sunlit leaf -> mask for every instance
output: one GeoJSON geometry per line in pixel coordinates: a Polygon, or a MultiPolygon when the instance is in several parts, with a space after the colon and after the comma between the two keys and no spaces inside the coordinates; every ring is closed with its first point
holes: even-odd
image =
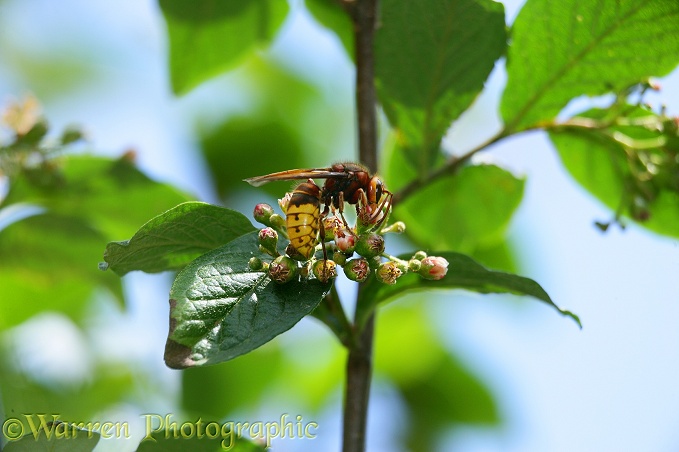
{"type": "Polygon", "coordinates": [[[429,249],[447,249],[470,253],[479,248],[486,248],[498,245],[504,240],[504,236],[513,214],[520,204],[523,196],[524,180],[516,177],[502,168],[492,165],[463,166],[456,174],[447,175],[431,183],[396,205],[394,209],[394,217],[405,222],[407,234],[418,246],[429,249]]]}
{"type": "MultiPolygon", "coordinates": [[[[679,238],[679,164],[675,157],[679,152],[679,141],[671,119],[662,118],[653,112],[641,107],[629,107],[627,113],[622,118],[623,125],[614,124],[591,129],[585,128],[558,128],[550,131],[549,135],[565,167],[577,182],[617,214],[631,219],[641,226],[658,233],[679,238]],[[648,143],[650,147],[633,150],[629,145],[648,143]],[[662,126],[664,120],[664,125],[670,125],[669,130],[662,126]]],[[[592,119],[606,123],[608,117],[614,112],[607,110],[595,109],[578,115],[580,119],[592,119]]]]}
{"type": "Polygon", "coordinates": [[[223,362],[248,352],[262,345],[293,326],[315,308],[330,288],[330,284],[322,284],[317,279],[293,281],[280,285],[275,283],[263,272],[251,271],[247,263],[254,255],[264,260],[269,258],[258,250],[257,233],[250,233],[243,236],[194,260],[178,274],[170,294],[170,330],[164,359],[171,368],[182,368],[223,362]]]}
{"type": "Polygon", "coordinates": [[[375,44],[376,62],[376,82],[379,98],[392,126],[398,130],[398,137],[419,177],[426,177],[435,161],[441,139],[454,120],[471,104],[483,87],[484,81],[492,69],[496,59],[502,55],[506,46],[506,37],[503,4],[487,0],[423,0],[415,2],[396,0],[386,0],[380,3],[380,26],[377,31],[375,44]]]}
{"type": "Polygon", "coordinates": [[[86,304],[98,286],[108,287],[115,296],[122,300],[120,280],[112,275],[105,274],[97,270],[97,263],[101,258],[101,248],[106,239],[103,235],[79,219],[46,213],[21,220],[0,231],[0,330],[16,325],[38,313],[47,310],[62,312],[77,321],[83,313],[86,304]]]}
{"type": "Polygon", "coordinates": [[[130,271],[139,270],[149,273],[180,269],[197,257],[255,229],[244,215],[232,210],[200,202],[187,202],[179,205],[150,220],[139,229],[129,241],[109,243],[106,247],[104,259],[111,269],[121,276],[130,271]]]}
{"type": "Polygon", "coordinates": [[[515,20],[512,30],[512,42],[508,55],[508,79],[501,105],[502,116],[509,131],[517,131],[540,125],[553,119],[572,98],[582,95],[596,96],[610,92],[619,92],[652,76],[664,76],[679,64],[679,3],[675,0],[633,0],[621,2],[617,0],[586,1],[574,0],[553,1],[545,0],[528,0],[515,20]]]}
{"type": "Polygon", "coordinates": [[[283,0],[242,0],[236,1],[200,0],[189,2],[181,0],[158,0],[168,27],[170,53],[169,60],[172,86],[175,93],[182,94],[204,81],[232,67],[246,54],[254,48],[268,44],[274,37],[288,13],[288,3],[283,0]]]}

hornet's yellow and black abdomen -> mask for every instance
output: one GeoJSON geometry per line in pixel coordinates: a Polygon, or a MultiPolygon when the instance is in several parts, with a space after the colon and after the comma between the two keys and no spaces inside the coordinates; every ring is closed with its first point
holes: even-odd
{"type": "Polygon", "coordinates": [[[316,185],[310,182],[306,182],[299,185],[294,191],[288,203],[286,211],[286,226],[291,245],[303,256],[308,259],[312,255],[318,240],[318,236],[320,225],[320,188],[316,185]]]}

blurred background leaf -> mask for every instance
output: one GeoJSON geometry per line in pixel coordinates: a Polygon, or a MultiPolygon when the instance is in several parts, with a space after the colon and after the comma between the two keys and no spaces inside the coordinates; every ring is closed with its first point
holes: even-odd
{"type": "Polygon", "coordinates": [[[199,0],[189,3],[179,0],[158,0],[167,24],[169,39],[169,54],[170,74],[174,93],[183,94],[200,83],[236,65],[242,57],[257,46],[265,45],[272,41],[288,13],[287,1],[281,0],[244,0],[236,2],[224,2],[217,0],[199,0]]]}

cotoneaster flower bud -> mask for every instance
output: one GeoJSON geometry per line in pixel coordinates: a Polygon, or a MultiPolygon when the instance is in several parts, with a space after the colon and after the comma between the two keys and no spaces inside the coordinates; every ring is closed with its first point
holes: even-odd
{"type": "Polygon", "coordinates": [[[284,197],[279,199],[278,202],[279,206],[284,214],[288,213],[287,212],[287,208],[290,200],[292,196],[292,192],[289,192],[284,195],[284,197]]]}
{"type": "Polygon", "coordinates": [[[439,280],[445,277],[447,273],[447,268],[449,264],[445,258],[437,256],[430,256],[425,258],[421,262],[421,266],[418,274],[426,279],[435,280],[439,280]]]}
{"type": "Polygon", "coordinates": [[[348,279],[358,282],[362,282],[366,280],[370,273],[370,269],[368,261],[364,258],[350,259],[343,267],[344,272],[348,279]]]}
{"type": "Polygon", "coordinates": [[[297,263],[287,256],[279,256],[270,263],[268,269],[269,276],[275,283],[284,284],[289,282],[297,276],[297,263]]]}
{"type": "Polygon", "coordinates": [[[386,227],[381,230],[381,233],[395,233],[399,234],[405,232],[406,228],[406,227],[405,223],[401,221],[398,221],[386,227]]]}
{"type": "Polygon", "coordinates": [[[273,207],[265,203],[261,203],[256,205],[254,209],[253,216],[256,221],[267,226],[270,226],[270,218],[274,213],[273,207]]]}
{"type": "Polygon", "coordinates": [[[259,271],[263,269],[264,265],[263,261],[260,258],[256,257],[251,257],[248,263],[249,269],[255,271],[259,271]]]}
{"type": "Polygon", "coordinates": [[[353,253],[355,248],[356,242],[356,237],[348,231],[344,230],[338,230],[335,238],[335,242],[338,248],[341,252],[349,254],[353,253]]]}
{"type": "Polygon", "coordinates": [[[343,224],[339,218],[335,216],[330,217],[326,217],[323,221],[326,240],[331,240],[335,239],[336,231],[339,231],[343,224]]]}
{"type": "Polygon", "coordinates": [[[331,279],[335,278],[337,276],[336,263],[332,260],[319,260],[314,263],[312,269],[314,276],[322,282],[326,282],[331,279]]]}
{"type": "Polygon", "coordinates": [[[280,232],[282,231],[283,235],[286,235],[285,230],[286,232],[286,224],[285,219],[281,216],[277,214],[274,214],[269,217],[270,226],[280,232]]]}
{"type": "Polygon", "coordinates": [[[337,264],[341,266],[345,264],[347,260],[347,256],[343,253],[338,251],[335,251],[332,255],[332,260],[337,264]]]}
{"type": "Polygon", "coordinates": [[[418,251],[413,255],[412,259],[418,260],[420,261],[427,257],[427,254],[423,251],[418,251]]]}
{"type": "Polygon", "coordinates": [[[384,252],[385,246],[383,237],[375,233],[361,235],[355,246],[355,252],[364,257],[371,258],[379,255],[384,252]]]}
{"type": "Polygon", "coordinates": [[[272,227],[268,227],[260,230],[258,236],[259,244],[262,251],[273,256],[277,256],[278,254],[276,248],[278,240],[278,234],[272,227]]]}
{"type": "Polygon", "coordinates": [[[392,261],[387,262],[383,263],[377,268],[376,273],[377,280],[383,283],[391,285],[395,284],[397,279],[404,274],[396,263],[392,261]]]}

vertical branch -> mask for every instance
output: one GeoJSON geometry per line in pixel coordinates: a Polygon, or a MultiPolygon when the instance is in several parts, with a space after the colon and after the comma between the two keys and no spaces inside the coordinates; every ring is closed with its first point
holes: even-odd
{"type": "MultiPolygon", "coordinates": [[[[374,82],[374,38],[376,25],[378,0],[342,0],[353,19],[356,57],[356,97],[359,155],[360,161],[372,172],[377,171],[377,139],[376,98],[374,82]]],[[[368,405],[372,372],[372,364],[374,321],[374,312],[367,321],[362,331],[356,331],[357,339],[349,350],[346,369],[346,383],[344,405],[343,452],[363,452],[365,448],[368,405]]],[[[361,303],[362,286],[360,286],[356,304],[361,303]]]]}
{"type": "Polygon", "coordinates": [[[359,155],[361,163],[367,166],[371,172],[377,172],[377,142],[376,97],[374,81],[374,39],[377,17],[377,6],[378,0],[355,0],[354,12],[353,16],[355,32],[356,74],[356,101],[358,128],[359,155]]]}

